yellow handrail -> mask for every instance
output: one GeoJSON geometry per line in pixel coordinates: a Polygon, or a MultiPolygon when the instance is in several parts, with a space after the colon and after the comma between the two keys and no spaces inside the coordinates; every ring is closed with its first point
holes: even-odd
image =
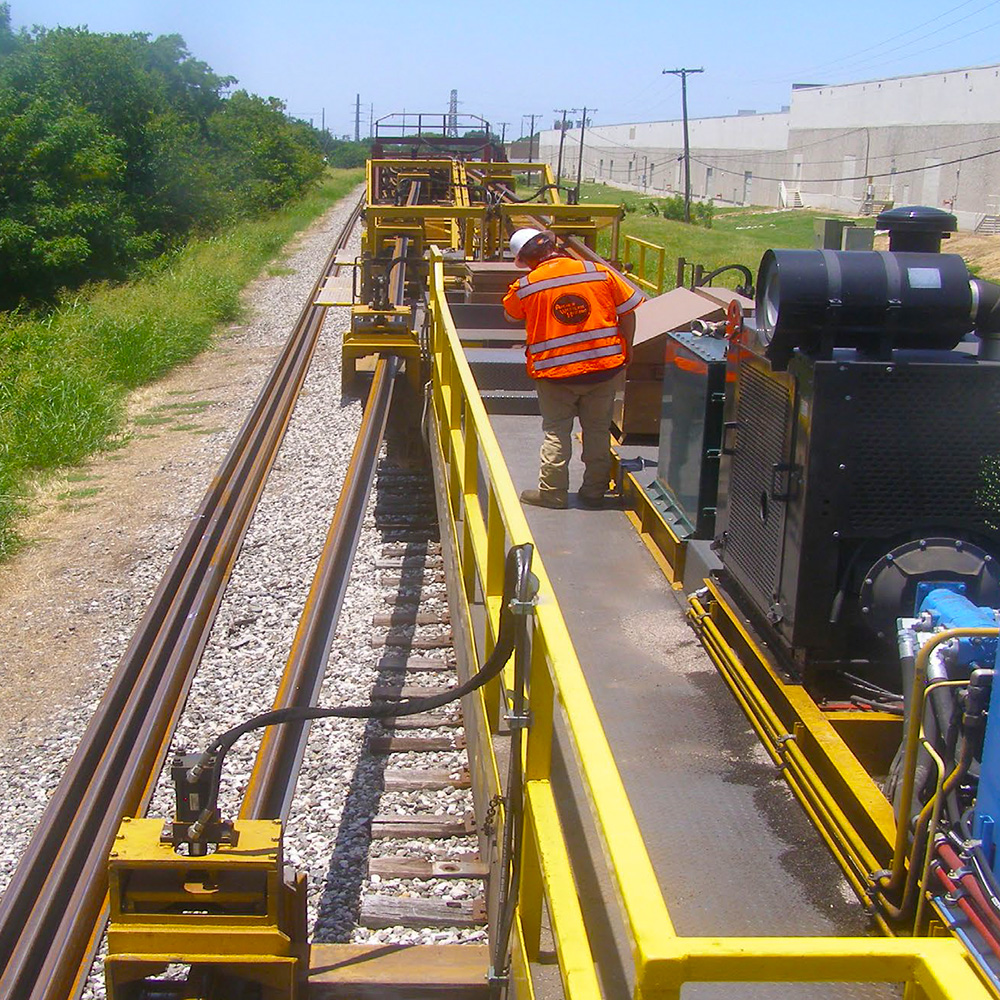
{"type": "MultiPolygon", "coordinates": [[[[971,966],[965,948],[955,939],[801,938],[684,938],[677,935],[538,548],[531,566],[540,583],[534,615],[528,704],[531,720],[524,743],[525,799],[521,874],[513,937],[512,977],[525,996],[533,996],[531,965],[539,956],[543,903],[547,911],[567,1000],[598,1000],[602,995],[589,935],[551,782],[551,753],[558,705],[570,745],[562,749],[568,767],[576,766],[604,849],[616,896],[631,936],[635,1000],[679,1000],[683,983],[702,981],[786,981],[899,982],[915,985],[932,1000],[984,1000],[991,995],[971,966]]],[[[443,256],[432,246],[430,286],[432,391],[436,454],[444,472],[453,534],[467,603],[480,602],[486,618],[484,649],[473,651],[480,663],[488,656],[498,629],[505,553],[510,546],[532,541],[527,522],[471,371],[446,300],[443,256]]],[[[481,694],[479,702],[491,729],[495,730],[499,688],[481,694]]],[[[484,769],[496,775],[495,760],[484,769]]]]}
{"type": "Polygon", "coordinates": [[[634,236],[622,233],[623,261],[632,279],[646,289],[658,295],[664,292],[666,248],[634,236]],[[646,257],[649,250],[656,259],[656,277],[654,282],[647,277],[646,257]],[[637,250],[637,257],[633,257],[633,248],[637,250]]]}

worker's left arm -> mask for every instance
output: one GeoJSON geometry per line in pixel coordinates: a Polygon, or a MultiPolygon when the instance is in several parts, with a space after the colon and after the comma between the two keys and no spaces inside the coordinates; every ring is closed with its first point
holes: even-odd
{"type": "Polygon", "coordinates": [[[509,323],[517,325],[523,325],[526,317],[523,305],[516,293],[517,283],[513,283],[502,301],[504,312],[504,318],[509,323]]]}

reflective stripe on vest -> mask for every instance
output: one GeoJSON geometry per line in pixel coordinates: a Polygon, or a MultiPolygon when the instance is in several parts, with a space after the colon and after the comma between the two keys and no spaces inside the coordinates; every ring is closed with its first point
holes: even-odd
{"type": "Polygon", "coordinates": [[[594,281],[607,281],[607,276],[604,272],[598,271],[592,262],[586,261],[584,265],[584,272],[555,277],[530,283],[528,275],[523,276],[518,283],[517,298],[523,299],[538,292],[548,289],[568,285],[594,281]]]}
{"type": "Polygon", "coordinates": [[[620,305],[615,308],[618,315],[625,313],[638,306],[641,302],[645,300],[645,295],[641,292],[637,290],[630,298],[620,305]]]}
{"type": "MultiPolygon", "coordinates": [[[[529,345],[527,350],[529,355],[534,355],[558,348],[571,345],[617,335],[619,331],[617,326],[577,332],[559,337],[546,339],[529,345]]],[[[561,357],[568,357],[568,354],[561,357]]]]}
{"type": "Polygon", "coordinates": [[[612,344],[583,351],[574,352],[543,360],[533,362],[532,367],[539,371],[583,361],[610,356],[617,354],[624,357],[624,352],[620,344],[612,344]]]}

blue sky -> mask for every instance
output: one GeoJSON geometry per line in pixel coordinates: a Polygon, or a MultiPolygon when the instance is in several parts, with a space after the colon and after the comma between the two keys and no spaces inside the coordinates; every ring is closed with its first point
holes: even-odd
{"type": "Polygon", "coordinates": [[[582,0],[573,4],[509,1],[505,4],[437,2],[338,3],[332,0],[9,0],[14,27],[87,25],[92,31],[182,35],[194,55],[255,93],[283,98],[290,112],[319,124],[324,107],[326,124],[335,134],[353,133],[355,93],[361,93],[364,132],[371,103],[376,117],[396,110],[445,112],[451,88],[458,89],[461,111],[508,123],[507,136],[521,134],[522,116],[534,113],[550,128],[556,107],[594,106],[593,124],[680,118],[680,81],[660,71],[681,66],[705,68],[703,74],[689,78],[689,112],[693,116],[730,114],[740,109],[777,110],[788,101],[792,82],[837,83],[1000,62],[1000,0],[909,0],[907,4],[846,0],[833,5],[774,0],[765,5],[722,0],[712,5],[644,0],[620,4],[582,0]]]}

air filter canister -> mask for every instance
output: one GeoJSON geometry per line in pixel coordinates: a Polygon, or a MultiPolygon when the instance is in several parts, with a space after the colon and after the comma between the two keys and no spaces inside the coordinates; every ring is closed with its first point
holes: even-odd
{"type": "Polygon", "coordinates": [[[757,332],[771,362],[783,368],[795,347],[814,354],[825,348],[847,347],[882,355],[887,348],[918,348],[950,350],[973,328],[970,277],[963,258],[953,254],[816,250],[767,250],[757,273],[757,332]]]}

